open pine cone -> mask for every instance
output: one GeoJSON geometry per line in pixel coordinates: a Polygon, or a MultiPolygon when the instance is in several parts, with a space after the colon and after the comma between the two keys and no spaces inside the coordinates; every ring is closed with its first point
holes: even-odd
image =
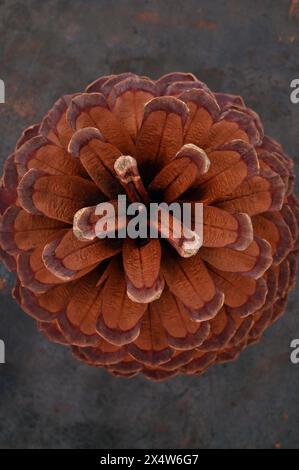
{"type": "Polygon", "coordinates": [[[299,206],[293,192],[294,182],[293,163],[278,143],[263,134],[263,128],[258,115],[246,106],[241,97],[213,92],[192,74],[171,73],[155,81],[128,73],[103,77],[90,84],[85,92],[60,98],[41,122],[24,131],[13,154],[5,161],[1,192],[2,215],[0,231],[1,255],[8,268],[16,272],[17,280],[13,295],[24,310],[36,320],[40,331],[53,341],[71,346],[75,356],[91,365],[104,367],[117,376],[131,377],[139,373],[159,381],[178,374],[200,374],[213,364],[235,359],[246,346],[259,340],[265,329],[283,313],[289,292],[295,283],[299,206]],[[94,232],[97,220],[94,209],[99,202],[116,200],[119,194],[127,194],[130,200],[203,203],[203,246],[190,248],[187,240],[159,239],[135,240],[129,239],[99,239],[94,232]]]}

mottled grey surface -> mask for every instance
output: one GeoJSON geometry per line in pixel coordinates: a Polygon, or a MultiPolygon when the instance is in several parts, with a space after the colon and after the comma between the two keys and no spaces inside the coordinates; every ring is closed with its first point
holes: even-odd
{"type": "MultiPolygon", "coordinates": [[[[157,1],[135,0],[30,0],[24,1],[0,0],[0,42],[1,60],[0,77],[6,82],[7,102],[0,106],[0,157],[2,161],[10,153],[21,130],[41,118],[54,101],[62,94],[78,91],[99,75],[129,71],[145,74],[155,78],[164,73],[176,70],[191,71],[215,90],[242,94],[248,104],[260,113],[267,132],[282,142],[289,153],[296,158],[299,147],[299,105],[290,104],[290,80],[299,77],[299,8],[290,9],[290,0],[163,0],[157,1]]],[[[10,298],[9,290],[12,280],[8,278],[8,285],[1,293],[0,337],[6,342],[7,363],[0,366],[0,448],[7,448],[219,448],[299,448],[299,367],[291,364],[289,358],[291,340],[299,336],[298,288],[290,297],[286,315],[267,332],[262,342],[244,352],[236,363],[212,368],[207,374],[199,378],[180,377],[161,384],[155,384],[141,378],[126,380],[113,378],[105,372],[77,363],[66,348],[48,342],[36,330],[34,322],[22,312],[10,298]]]]}

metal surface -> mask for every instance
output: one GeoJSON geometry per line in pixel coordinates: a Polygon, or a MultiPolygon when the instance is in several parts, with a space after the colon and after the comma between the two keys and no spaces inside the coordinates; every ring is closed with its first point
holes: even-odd
{"type": "MultiPolygon", "coordinates": [[[[143,0],[47,0],[10,1],[0,0],[0,40],[1,62],[0,74],[6,85],[6,104],[0,104],[0,155],[2,162],[11,151],[22,129],[41,118],[59,95],[80,90],[99,75],[131,71],[155,78],[164,73],[176,70],[191,71],[215,90],[242,94],[249,106],[260,113],[267,133],[283,143],[287,151],[296,158],[299,147],[299,105],[290,104],[290,81],[299,76],[299,6],[287,0],[172,0],[149,1],[143,0]]],[[[248,448],[299,448],[299,365],[292,365],[289,358],[291,340],[299,337],[299,321],[298,288],[291,295],[285,316],[267,331],[261,343],[247,349],[235,363],[211,368],[203,377],[179,377],[161,384],[151,383],[140,377],[129,380],[114,378],[103,370],[90,368],[77,362],[66,348],[50,343],[37,332],[34,322],[21,311],[11,298],[9,290],[12,280],[1,267],[0,276],[7,282],[1,281],[0,336],[6,343],[6,365],[0,364],[0,448],[7,448],[248,448]]]]}

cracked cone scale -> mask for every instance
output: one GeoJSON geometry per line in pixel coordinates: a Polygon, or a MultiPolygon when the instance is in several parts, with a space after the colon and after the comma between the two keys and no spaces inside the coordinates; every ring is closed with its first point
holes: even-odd
{"type": "Polygon", "coordinates": [[[242,97],[213,92],[191,73],[170,73],[155,81],[129,73],[102,77],[90,84],[83,93],[61,97],[40,123],[25,130],[18,141],[14,152],[5,160],[1,188],[0,252],[2,260],[17,275],[13,295],[24,311],[36,320],[39,330],[52,341],[70,346],[75,356],[89,365],[106,368],[116,376],[131,377],[141,373],[152,380],[163,380],[179,374],[199,375],[213,364],[234,360],[244,348],[260,339],[265,330],[284,312],[289,291],[294,287],[298,246],[299,203],[295,195],[293,161],[285,153],[280,144],[265,135],[258,115],[246,106],[242,97]],[[152,238],[145,240],[97,238],[96,232],[97,216],[94,209],[101,201],[115,204],[119,195],[126,195],[131,202],[180,202],[203,203],[203,246],[196,239],[152,238]]]}

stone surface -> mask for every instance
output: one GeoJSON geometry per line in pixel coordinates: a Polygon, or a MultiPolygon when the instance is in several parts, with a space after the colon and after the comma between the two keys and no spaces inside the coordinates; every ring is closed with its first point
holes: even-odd
{"type": "MultiPolygon", "coordinates": [[[[264,0],[162,0],[68,0],[28,1],[0,0],[0,74],[6,85],[6,104],[0,104],[0,157],[2,162],[12,150],[21,130],[32,123],[37,122],[60,95],[80,90],[99,75],[129,71],[156,77],[173,70],[191,71],[215,90],[242,94],[249,106],[260,113],[267,133],[277,138],[298,163],[299,135],[299,105],[290,104],[290,80],[299,77],[299,2],[264,0]]],[[[179,377],[161,384],[151,383],[141,377],[128,380],[112,378],[104,370],[90,368],[77,362],[66,348],[50,343],[37,332],[33,321],[21,312],[10,296],[12,281],[1,266],[0,277],[7,280],[0,283],[0,338],[6,342],[6,365],[0,365],[0,448],[191,448],[299,448],[299,365],[292,365],[289,358],[291,340],[299,337],[298,287],[291,295],[285,316],[267,331],[261,343],[247,349],[235,363],[213,368],[200,378],[179,377]]]]}

